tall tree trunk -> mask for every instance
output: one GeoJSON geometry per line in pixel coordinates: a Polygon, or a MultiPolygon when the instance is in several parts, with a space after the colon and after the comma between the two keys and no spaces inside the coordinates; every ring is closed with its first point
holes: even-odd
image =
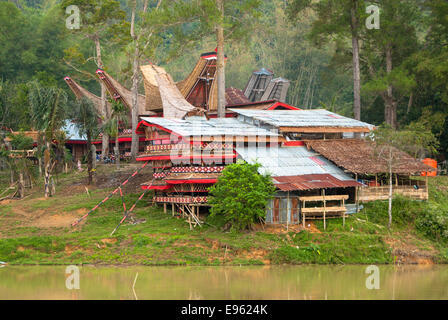
{"type": "Polygon", "coordinates": [[[120,167],[120,159],[119,144],[119,140],[118,123],[118,118],[117,120],[117,135],[115,139],[115,154],[116,168],[119,169],[120,167]]]}
{"type": "Polygon", "coordinates": [[[14,183],[14,170],[12,164],[10,166],[10,185],[13,185],[14,183]]]}
{"type": "Polygon", "coordinates": [[[132,109],[131,114],[132,130],[131,153],[131,159],[135,160],[138,152],[139,146],[139,138],[136,132],[138,121],[138,84],[139,76],[138,72],[139,66],[139,55],[140,53],[138,40],[135,33],[135,24],[136,6],[136,1],[134,0],[133,5],[131,17],[131,25],[130,34],[133,40],[135,46],[134,53],[133,62],[132,89],[132,109]]]}
{"type": "MultiPolygon", "coordinates": [[[[394,98],[393,93],[393,86],[389,83],[387,90],[385,104],[385,119],[386,123],[390,125],[393,129],[397,129],[397,103],[394,98]]],[[[392,72],[393,67],[392,54],[392,47],[389,43],[386,48],[386,71],[388,75],[392,72]]]]}
{"type": "Polygon", "coordinates": [[[51,196],[51,188],[50,190],[51,176],[50,170],[51,164],[51,160],[50,151],[51,145],[49,141],[46,141],[46,148],[44,152],[44,192],[45,198],[47,198],[51,196]]]}
{"type": "Polygon", "coordinates": [[[22,198],[24,197],[24,191],[25,185],[23,172],[19,172],[19,182],[18,187],[19,193],[19,197],[22,198]]]}
{"type": "Polygon", "coordinates": [[[360,78],[360,72],[359,49],[359,40],[358,36],[359,22],[357,14],[358,14],[358,0],[352,0],[351,17],[352,48],[353,70],[354,92],[354,116],[356,120],[361,120],[361,98],[360,91],[361,87],[360,78]]]}
{"type": "MultiPolygon", "coordinates": [[[[106,122],[110,117],[110,110],[108,110],[107,101],[107,94],[105,85],[100,81],[101,91],[101,104],[102,116],[106,122]]],[[[96,52],[97,64],[98,68],[103,69],[104,67],[102,60],[100,41],[99,37],[96,37],[94,41],[95,41],[96,52]]],[[[106,157],[109,153],[109,136],[105,133],[103,133],[102,138],[102,152],[101,156],[102,158],[106,157]]]]}
{"type": "Polygon", "coordinates": [[[38,167],[39,177],[42,177],[42,157],[40,156],[38,156],[38,167]]]}
{"type": "Polygon", "coordinates": [[[92,150],[91,136],[90,132],[87,132],[87,145],[88,159],[87,164],[88,162],[88,185],[92,184],[93,180],[93,158],[94,156],[92,150]]]}
{"type": "Polygon", "coordinates": [[[411,91],[410,96],[408,101],[407,110],[407,114],[409,114],[413,104],[413,94],[411,91]]]}
{"type": "MultiPolygon", "coordinates": [[[[224,32],[222,24],[222,21],[216,25],[217,43],[217,88],[218,92],[217,107],[217,115],[220,119],[225,117],[225,107],[226,103],[225,98],[225,74],[224,41],[224,32]]],[[[216,0],[217,6],[221,13],[221,17],[224,18],[224,0],[216,0]]]]}
{"type": "Polygon", "coordinates": [[[392,204],[393,192],[393,188],[392,183],[393,185],[392,172],[392,166],[393,165],[389,164],[389,187],[388,206],[388,218],[389,216],[388,225],[388,229],[392,228],[391,227],[392,221],[392,204]]]}

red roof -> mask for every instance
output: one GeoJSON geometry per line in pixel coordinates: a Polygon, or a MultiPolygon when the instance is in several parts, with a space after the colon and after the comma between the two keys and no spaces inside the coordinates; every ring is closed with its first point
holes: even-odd
{"type": "Polygon", "coordinates": [[[308,175],[293,176],[289,176],[273,177],[276,182],[276,187],[283,191],[308,190],[312,189],[333,188],[341,188],[361,186],[363,185],[353,180],[340,180],[333,176],[329,174],[306,174],[308,175]]]}

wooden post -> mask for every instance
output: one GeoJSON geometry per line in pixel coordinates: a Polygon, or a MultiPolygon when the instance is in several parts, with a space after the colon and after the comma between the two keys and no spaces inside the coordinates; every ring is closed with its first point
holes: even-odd
{"type": "Polygon", "coordinates": [[[325,189],[322,189],[323,200],[324,208],[323,206],[324,210],[323,215],[324,226],[324,230],[326,230],[326,206],[325,193],[325,189]]]}
{"type": "Polygon", "coordinates": [[[175,212],[175,206],[173,202],[171,203],[172,211],[172,215],[174,218],[175,212]]]}
{"type": "Polygon", "coordinates": [[[398,174],[395,174],[396,186],[397,188],[398,186],[398,174]]]}
{"type": "Polygon", "coordinates": [[[290,209],[290,201],[289,190],[287,193],[287,209],[286,207],[287,211],[287,231],[289,231],[289,222],[291,214],[290,209]]]}
{"type": "Polygon", "coordinates": [[[429,194],[428,179],[428,174],[426,174],[425,178],[425,182],[426,196],[426,200],[430,199],[429,198],[429,194]]]}
{"type": "Polygon", "coordinates": [[[163,205],[164,209],[164,213],[167,213],[167,205],[166,201],[163,205]]]}
{"type": "MultiPolygon", "coordinates": [[[[345,226],[345,218],[346,212],[344,209],[343,214],[343,226],[345,226]]],[[[342,199],[342,205],[345,209],[345,199],[342,199]]]]}
{"type": "MultiPolygon", "coordinates": [[[[303,209],[302,211],[302,223],[304,228],[305,228],[305,224],[306,214],[303,209]]],[[[306,201],[304,199],[303,202],[302,209],[306,208],[305,207],[305,205],[306,201]]]]}
{"type": "MultiPolygon", "coordinates": [[[[356,209],[356,213],[358,212],[359,204],[359,186],[356,186],[355,191],[355,199],[356,209]]],[[[356,172],[355,177],[356,182],[358,182],[358,175],[356,172]]]]}

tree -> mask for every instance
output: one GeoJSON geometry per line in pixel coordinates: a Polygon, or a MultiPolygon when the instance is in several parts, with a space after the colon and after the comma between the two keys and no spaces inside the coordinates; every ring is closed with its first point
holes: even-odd
{"type": "Polygon", "coordinates": [[[363,89],[367,93],[372,92],[380,95],[384,103],[384,121],[393,128],[397,129],[399,122],[397,116],[397,112],[400,102],[405,102],[407,106],[411,107],[413,97],[412,90],[416,85],[414,77],[407,66],[409,57],[418,50],[419,46],[418,35],[421,24],[419,23],[422,19],[422,12],[418,3],[414,0],[399,0],[395,1],[385,1],[380,3],[381,11],[381,27],[377,30],[370,30],[363,35],[364,54],[362,58],[365,65],[366,74],[366,78],[369,78],[363,89]],[[407,101],[402,101],[407,97],[407,101]]]}
{"type": "Polygon", "coordinates": [[[393,171],[395,166],[399,165],[401,158],[400,152],[396,152],[398,150],[409,153],[415,156],[424,152],[437,153],[438,142],[435,136],[422,124],[413,123],[402,130],[398,131],[392,128],[387,124],[380,127],[369,137],[375,145],[375,150],[376,156],[387,164],[389,177],[388,217],[389,215],[388,227],[390,230],[392,223],[392,212],[393,190],[393,171]]]}
{"type": "Polygon", "coordinates": [[[218,117],[225,117],[225,107],[226,103],[225,96],[225,57],[224,53],[225,41],[230,39],[239,40],[247,37],[253,29],[253,26],[261,14],[257,10],[261,4],[261,0],[200,0],[199,2],[201,11],[200,20],[202,32],[206,33],[212,31],[216,34],[217,48],[217,80],[216,78],[218,91],[217,96],[217,109],[218,117]]]}
{"type": "MultiPolygon", "coordinates": [[[[139,11],[138,1],[130,0],[131,12],[130,33],[131,53],[129,54],[132,58],[132,133],[131,158],[135,160],[138,150],[138,136],[136,132],[136,128],[138,124],[138,88],[140,79],[139,66],[144,57],[151,57],[150,61],[154,61],[157,48],[167,49],[165,55],[168,59],[172,59],[182,53],[182,48],[192,44],[194,40],[198,41],[203,34],[203,29],[201,25],[193,27],[193,30],[188,30],[192,23],[197,23],[200,18],[202,13],[200,4],[202,0],[187,1],[185,0],[174,0],[168,1],[156,0],[154,1],[144,0],[143,5],[139,11]]],[[[127,37],[121,37],[121,41],[126,41],[127,37]]]]}
{"type": "Polygon", "coordinates": [[[235,229],[239,230],[251,228],[253,224],[263,220],[266,213],[266,206],[268,202],[273,196],[276,190],[271,178],[269,175],[261,175],[257,172],[261,164],[249,164],[239,160],[238,162],[230,165],[225,168],[217,183],[210,188],[209,193],[209,203],[211,206],[211,213],[210,217],[218,217],[223,219],[226,224],[235,229]]]}
{"type": "Polygon", "coordinates": [[[80,99],[73,102],[70,114],[70,118],[76,126],[80,136],[85,136],[87,139],[87,147],[88,169],[88,184],[95,183],[94,164],[95,158],[96,155],[92,151],[92,140],[96,139],[100,132],[98,124],[98,114],[96,109],[91,101],[84,97],[80,99]]]}
{"type": "MultiPolygon", "coordinates": [[[[132,10],[131,17],[130,34],[134,49],[132,67],[132,85],[131,89],[132,93],[132,107],[131,116],[132,130],[131,153],[131,159],[135,160],[135,158],[138,152],[139,141],[139,137],[136,132],[136,130],[138,123],[138,95],[139,73],[140,60],[145,51],[152,40],[153,28],[148,27],[145,23],[137,34],[136,29],[136,20],[137,2],[136,0],[132,0],[132,10]],[[143,37],[145,43],[141,43],[143,37]]],[[[147,12],[149,0],[144,0],[142,12],[144,16],[147,12]]],[[[153,10],[156,11],[159,9],[162,0],[158,0],[156,5],[153,10]]]]}
{"type": "Polygon", "coordinates": [[[27,157],[27,150],[32,149],[33,143],[33,138],[26,136],[22,131],[17,134],[8,133],[8,137],[10,140],[10,146],[13,151],[7,149],[0,145],[0,159],[6,162],[10,169],[11,185],[14,184],[15,177],[19,176],[17,182],[18,186],[18,192],[19,198],[23,198],[25,194],[25,178],[29,179],[30,185],[33,178],[32,163],[27,157]]]}
{"type": "Polygon", "coordinates": [[[66,114],[67,95],[64,91],[55,87],[43,87],[36,81],[29,83],[29,102],[31,118],[34,129],[37,130],[43,139],[43,144],[44,152],[43,154],[45,198],[52,196],[55,192],[55,186],[52,177],[52,171],[56,163],[53,150],[53,143],[56,133],[62,128],[66,114]]]}
{"type": "Polygon", "coordinates": [[[124,105],[117,101],[110,101],[111,105],[112,113],[110,119],[102,125],[102,131],[106,133],[111,137],[115,139],[115,147],[114,149],[117,169],[121,168],[120,167],[120,163],[119,140],[119,134],[120,128],[126,127],[128,122],[127,109],[124,105]]]}
{"type": "MultiPolygon", "coordinates": [[[[101,46],[101,41],[107,42],[107,39],[117,32],[115,29],[124,23],[125,13],[120,7],[120,2],[113,0],[85,0],[81,1],[75,0],[64,0],[61,5],[64,13],[66,8],[71,5],[79,6],[81,14],[81,26],[78,32],[84,37],[93,41],[95,48],[95,55],[94,59],[98,68],[104,69],[103,56],[101,46]]],[[[104,84],[100,82],[101,88],[102,116],[105,121],[110,117],[110,111],[107,106],[106,88],[104,84]]],[[[108,154],[109,138],[107,134],[103,134],[102,141],[102,158],[108,154]]],[[[75,47],[67,51],[72,55],[80,55],[75,47]]]]}
{"type": "Polygon", "coordinates": [[[313,22],[310,36],[316,43],[321,44],[329,41],[333,41],[340,45],[344,43],[345,38],[350,38],[351,42],[353,79],[353,110],[355,119],[361,120],[361,93],[360,48],[359,44],[360,40],[360,22],[364,16],[364,0],[322,0],[318,1],[304,0],[291,0],[289,3],[289,17],[294,22],[300,14],[304,13],[307,9],[311,9],[317,16],[316,20],[313,22]]]}

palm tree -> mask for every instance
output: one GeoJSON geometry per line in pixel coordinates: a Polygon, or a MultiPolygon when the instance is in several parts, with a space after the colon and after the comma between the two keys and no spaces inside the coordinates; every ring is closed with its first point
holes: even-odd
{"type": "Polygon", "coordinates": [[[91,101],[84,97],[81,99],[77,100],[71,104],[70,118],[76,125],[79,135],[87,137],[88,175],[88,184],[95,183],[94,167],[95,155],[92,151],[92,140],[96,139],[100,133],[100,129],[98,121],[99,115],[96,109],[91,101]]]}
{"type": "Polygon", "coordinates": [[[44,151],[43,154],[45,193],[46,198],[53,195],[55,191],[54,183],[51,174],[56,162],[52,148],[55,135],[63,126],[66,113],[67,95],[63,90],[55,87],[43,87],[36,81],[29,82],[29,95],[30,113],[33,126],[35,130],[39,131],[43,139],[42,143],[44,151]]]}
{"type": "Polygon", "coordinates": [[[126,127],[128,120],[127,109],[123,104],[118,101],[110,101],[112,112],[110,119],[104,123],[103,127],[103,131],[108,134],[111,138],[115,138],[115,146],[114,150],[115,154],[117,169],[119,169],[120,165],[119,140],[119,132],[120,128],[126,127]]]}

